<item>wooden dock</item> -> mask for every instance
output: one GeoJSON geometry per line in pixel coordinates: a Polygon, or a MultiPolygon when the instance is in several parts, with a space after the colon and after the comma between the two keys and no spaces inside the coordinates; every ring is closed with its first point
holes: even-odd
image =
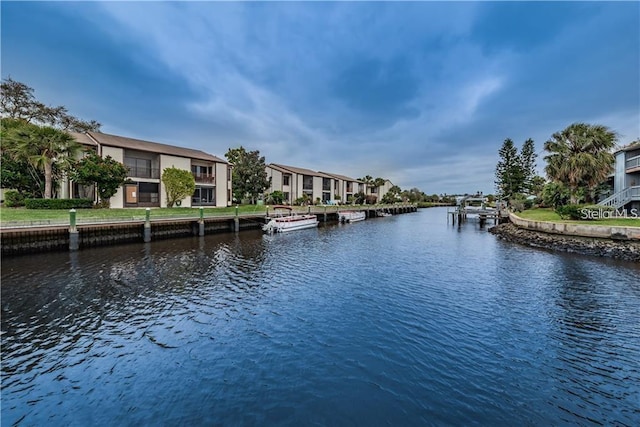
{"type": "MultiPolygon", "coordinates": [[[[72,251],[92,247],[137,242],[146,242],[177,237],[200,236],[211,234],[261,229],[273,212],[268,206],[264,206],[264,211],[247,214],[205,216],[196,217],[153,218],[121,220],[80,223],[75,224],[75,219],[65,223],[38,224],[9,226],[4,225],[0,228],[1,250],[3,256],[51,251],[72,251]]],[[[367,218],[413,212],[417,212],[417,206],[409,204],[391,205],[337,206],[315,206],[297,207],[293,210],[298,213],[306,213],[316,215],[321,223],[337,222],[339,210],[357,210],[364,211],[367,218]]]]}

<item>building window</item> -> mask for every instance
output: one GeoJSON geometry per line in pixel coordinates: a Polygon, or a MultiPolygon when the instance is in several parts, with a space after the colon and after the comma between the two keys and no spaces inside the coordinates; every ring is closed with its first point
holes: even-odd
{"type": "Polygon", "coordinates": [[[152,183],[140,182],[138,185],[138,192],[139,190],[138,199],[138,203],[148,205],[159,205],[159,183],[152,183]]]}
{"type": "Polygon", "coordinates": [[[125,157],[125,165],[128,170],[128,176],[142,178],[147,178],[158,179],[160,176],[159,169],[152,167],[152,161],[149,159],[130,157],[125,157]]]}
{"type": "Polygon", "coordinates": [[[331,189],[331,179],[327,178],[323,178],[323,191],[330,191],[331,189]]]}
{"type": "Polygon", "coordinates": [[[303,175],[303,190],[310,190],[312,193],[313,189],[313,176],[303,175]]]}
{"type": "Polygon", "coordinates": [[[73,183],[72,196],[74,198],[82,198],[94,200],[95,196],[94,187],[93,185],[84,185],[76,183],[73,183]]]}
{"type": "Polygon", "coordinates": [[[231,182],[232,178],[232,168],[229,166],[227,169],[227,177],[228,182],[231,182]]]}
{"type": "Polygon", "coordinates": [[[283,193],[284,198],[283,196],[284,201],[289,203],[291,202],[290,199],[290,193],[288,192],[283,192],[283,193]]]}
{"type": "Polygon", "coordinates": [[[283,184],[284,186],[288,186],[290,185],[290,181],[291,175],[286,174],[288,175],[283,175],[283,184]]]}
{"type": "Polygon", "coordinates": [[[191,168],[192,174],[196,182],[201,183],[215,183],[215,178],[213,174],[213,166],[192,165],[191,168]]]}
{"type": "Polygon", "coordinates": [[[215,205],[215,187],[205,187],[197,186],[192,197],[192,204],[197,206],[202,205],[215,205]]]}

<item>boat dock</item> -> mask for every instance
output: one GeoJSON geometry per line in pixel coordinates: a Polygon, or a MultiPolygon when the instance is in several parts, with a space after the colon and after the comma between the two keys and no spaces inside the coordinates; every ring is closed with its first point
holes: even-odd
{"type": "Polygon", "coordinates": [[[459,225],[471,218],[478,220],[481,226],[487,222],[493,220],[494,224],[497,224],[508,218],[508,212],[498,204],[497,208],[487,206],[487,200],[483,197],[472,197],[468,196],[460,199],[454,210],[447,209],[447,224],[450,220],[453,225],[457,224],[459,225]]]}
{"type": "MultiPolygon", "coordinates": [[[[271,207],[265,205],[260,212],[245,214],[204,216],[201,210],[194,209],[194,217],[153,218],[148,214],[144,217],[120,220],[81,223],[76,221],[74,216],[66,222],[38,223],[17,225],[3,224],[0,230],[2,256],[52,251],[74,251],[85,248],[126,243],[141,242],[179,237],[196,236],[261,229],[268,221],[273,211],[271,207]]],[[[413,212],[417,212],[417,206],[410,204],[396,204],[394,205],[334,206],[319,205],[300,207],[294,207],[295,212],[316,215],[320,223],[337,222],[339,210],[355,210],[364,211],[367,218],[413,212]]]]}

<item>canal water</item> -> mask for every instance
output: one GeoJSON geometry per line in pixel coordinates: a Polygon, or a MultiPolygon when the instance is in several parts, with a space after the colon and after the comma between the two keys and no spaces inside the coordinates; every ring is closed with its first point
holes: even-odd
{"type": "Polygon", "coordinates": [[[408,214],[270,236],[251,231],[61,253],[2,259],[2,425],[48,426],[203,425],[492,425],[640,425],[640,265],[548,251],[502,242],[471,221],[459,228],[446,223],[446,210],[435,208],[408,214]]]}

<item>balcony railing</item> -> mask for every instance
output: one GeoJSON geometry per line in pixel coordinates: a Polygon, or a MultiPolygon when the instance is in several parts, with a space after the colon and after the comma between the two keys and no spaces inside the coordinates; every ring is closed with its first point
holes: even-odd
{"type": "Polygon", "coordinates": [[[192,173],[196,182],[199,183],[215,184],[215,176],[213,175],[200,174],[192,173]]]}
{"type": "Polygon", "coordinates": [[[640,156],[633,158],[626,161],[626,170],[633,169],[640,169],[640,156]]]}
{"type": "Polygon", "coordinates": [[[142,178],[159,179],[160,177],[159,169],[155,168],[141,167],[128,167],[128,176],[131,177],[142,178]]]}

